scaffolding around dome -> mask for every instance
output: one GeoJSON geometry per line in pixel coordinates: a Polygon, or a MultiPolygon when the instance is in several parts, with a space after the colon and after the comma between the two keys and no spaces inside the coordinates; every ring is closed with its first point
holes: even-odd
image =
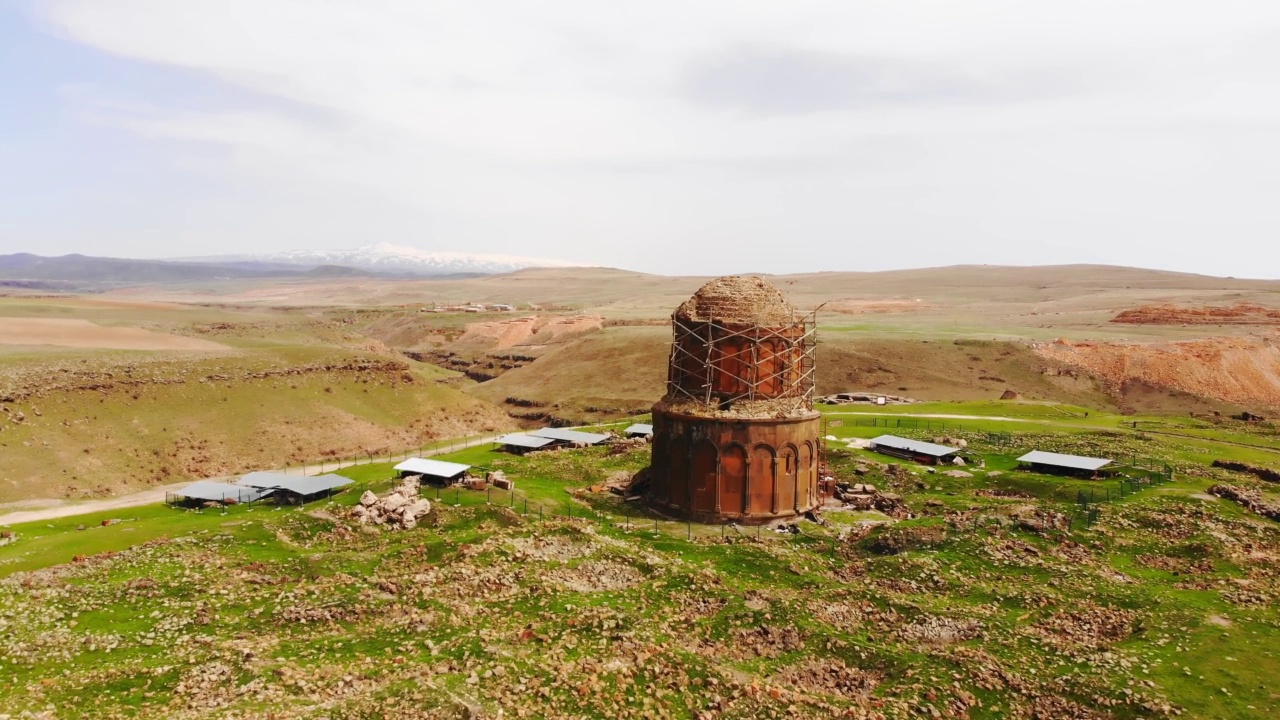
{"type": "Polygon", "coordinates": [[[683,318],[677,313],[673,318],[673,334],[665,405],[686,414],[704,414],[714,417],[790,416],[813,412],[816,359],[816,322],[813,314],[792,320],[784,325],[766,326],[741,324],[737,322],[683,318]]]}

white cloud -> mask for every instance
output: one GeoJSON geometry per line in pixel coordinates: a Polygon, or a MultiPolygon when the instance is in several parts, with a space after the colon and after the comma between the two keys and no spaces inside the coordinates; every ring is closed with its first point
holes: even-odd
{"type": "MultiPolygon", "coordinates": [[[[232,106],[194,108],[182,97],[142,97],[88,109],[148,138],[222,148],[181,161],[230,183],[260,187],[267,197],[289,184],[288,202],[219,205],[187,238],[214,243],[224,228],[263,233],[257,244],[304,240],[344,246],[382,239],[445,249],[544,254],[665,272],[871,268],[951,262],[1059,262],[1085,259],[1250,274],[1261,266],[1222,254],[1273,237],[1277,226],[1265,203],[1280,164],[1280,143],[1269,129],[1280,119],[1280,2],[949,0],[598,3],[239,0],[47,0],[38,11],[59,33],[105,52],[202,74],[247,93],[232,106]]],[[[1258,250],[1276,275],[1280,250],[1258,250]]]]}

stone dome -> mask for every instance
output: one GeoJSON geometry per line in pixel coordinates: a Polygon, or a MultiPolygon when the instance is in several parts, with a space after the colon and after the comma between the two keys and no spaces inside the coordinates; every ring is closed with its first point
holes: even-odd
{"type": "Polygon", "coordinates": [[[715,322],[720,324],[771,327],[787,326],[796,322],[796,311],[780,290],[770,282],[758,276],[725,276],[706,283],[690,298],[679,306],[675,312],[674,318],[696,322],[715,322]]]}

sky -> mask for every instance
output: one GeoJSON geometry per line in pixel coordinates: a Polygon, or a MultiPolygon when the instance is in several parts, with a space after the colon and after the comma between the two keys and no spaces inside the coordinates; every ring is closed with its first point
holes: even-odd
{"type": "Polygon", "coordinates": [[[0,0],[0,252],[171,257],[350,248],[384,242],[426,249],[549,257],[664,274],[886,269],[964,264],[1107,263],[1242,277],[1280,278],[1280,7],[1276,0],[792,0],[788,2],[661,0],[644,2],[464,0],[0,0]]]}

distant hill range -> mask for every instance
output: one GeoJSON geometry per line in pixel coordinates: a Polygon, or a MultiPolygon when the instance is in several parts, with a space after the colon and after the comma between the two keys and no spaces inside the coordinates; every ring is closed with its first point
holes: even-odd
{"type": "Polygon", "coordinates": [[[423,276],[502,274],[530,268],[579,267],[583,264],[541,258],[495,254],[483,254],[443,251],[431,251],[385,243],[379,243],[351,250],[304,250],[256,255],[224,256],[178,259],[185,262],[240,263],[266,264],[275,267],[300,267],[339,266],[385,274],[423,276]]]}
{"type": "Polygon", "coordinates": [[[0,256],[0,285],[11,287],[73,290],[115,286],[123,284],[156,284],[245,279],[259,279],[293,277],[303,278],[312,269],[261,263],[213,263],[123,259],[80,255],[76,254],[56,257],[46,257],[25,253],[0,256]]]}
{"type": "Polygon", "coordinates": [[[467,278],[537,267],[562,267],[568,264],[538,258],[446,252],[433,252],[384,244],[348,251],[293,251],[273,254],[151,260],[98,257],[75,254],[56,257],[47,257],[26,253],[0,255],[0,286],[33,289],[88,290],[128,284],[162,284],[234,280],[377,277],[433,277],[467,278]]]}

